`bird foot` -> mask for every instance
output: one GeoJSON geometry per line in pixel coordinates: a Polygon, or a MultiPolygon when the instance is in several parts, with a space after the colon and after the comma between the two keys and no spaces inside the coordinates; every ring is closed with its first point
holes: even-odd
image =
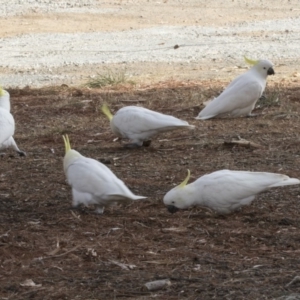
{"type": "Polygon", "coordinates": [[[132,149],[136,148],[140,148],[141,146],[141,145],[134,143],[127,143],[129,144],[125,144],[124,147],[127,148],[132,149]]]}
{"type": "Polygon", "coordinates": [[[147,147],[149,147],[151,144],[151,140],[146,140],[145,142],[144,140],[142,146],[147,147]]]}
{"type": "Polygon", "coordinates": [[[97,207],[95,211],[96,214],[103,214],[104,210],[104,207],[97,207]]]}
{"type": "Polygon", "coordinates": [[[71,206],[67,209],[77,211],[81,213],[84,213],[85,211],[83,206],[82,205],[79,205],[75,206],[71,206]]]}
{"type": "Polygon", "coordinates": [[[18,153],[20,157],[25,157],[26,156],[26,152],[22,151],[17,151],[17,153],[18,153]]]}

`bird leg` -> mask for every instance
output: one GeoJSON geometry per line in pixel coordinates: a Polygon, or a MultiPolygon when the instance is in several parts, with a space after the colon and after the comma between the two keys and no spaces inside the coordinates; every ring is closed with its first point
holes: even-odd
{"type": "Polygon", "coordinates": [[[103,214],[104,210],[104,206],[97,206],[95,212],[97,214],[103,214]]]}

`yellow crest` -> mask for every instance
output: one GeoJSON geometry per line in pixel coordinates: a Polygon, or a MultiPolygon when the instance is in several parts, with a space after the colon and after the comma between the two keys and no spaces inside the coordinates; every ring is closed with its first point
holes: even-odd
{"type": "Polygon", "coordinates": [[[3,96],[4,95],[4,91],[2,87],[0,85],[0,96],[3,96]]]}
{"type": "Polygon", "coordinates": [[[187,172],[188,170],[188,174],[184,181],[178,186],[182,188],[186,186],[190,178],[190,171],[188,168],[187,172]]]}
{"type": "Polygon", "coordinates": [[[112,120],[113,116],[109,109],[110,108],[106,105],[108,104],[103,104],[101,108],[102,112],[106,115],[109,120],[112,120]]]}
{"type": "Polygon", "coordinates": [[[69,135],[65,135],[65,137],[63,134],[63,138],[65,146],[65,153],[67,153],[70,149],[71,151],[71,147],[70,142],[68,136],[69,135]]]}
{"type": "Polygon", "coordinates": [[[245,62],[249,64],[254,66],[255,65],[260,61],[257,60],[252,60],[248,58],[245,56],[244,55],[245,62]]]}

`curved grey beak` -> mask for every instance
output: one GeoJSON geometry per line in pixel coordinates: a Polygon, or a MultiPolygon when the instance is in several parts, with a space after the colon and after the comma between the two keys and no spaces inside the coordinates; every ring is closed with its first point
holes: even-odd
{"type": "Polygon", "coordinates": [[[167,208],[169,212],[173,214],[174,213],[178,211],[180,209],[172,205],[168,205],[167,208]]]}
{"type": "Polygon", "coordinates": [[[270,67],[267,72],[267,75],[274,75],[275,73],[273,68],[271,67],[270,67]]]}

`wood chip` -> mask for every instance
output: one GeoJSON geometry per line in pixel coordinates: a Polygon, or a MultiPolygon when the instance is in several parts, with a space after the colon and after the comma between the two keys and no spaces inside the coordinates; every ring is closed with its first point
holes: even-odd
{"type": "Polygon", "coordinates": [[[158,290],[168,286],[171,286],[171,281],[169,279],[165,279],[163,280],[159,280],[148,282],[145,284],[146,288],[150,291],[158,290]]]}
{"type": "Polygon", "coordinates": [[[34,283],[32,279],[28,279],[26,280],[22,283],[20,283],[21,286],[28,287],[41,287],[42,285],[43,284],[38,284],[34,283]]]}
{"type": "Polygon", "coordinates": [[[137,265],[126,264],[118,262],[114,260],[109,260],[110,262],[120,267],[125,270],[131,270],[137,267],[135,266],[137,265]]]}
{"type": "Polygon", "coordinates": [[[259,144],[243,139],[233,139],[230,141],[224,141],[224,144],[227,145],[235,145],[244,147],[253,148],[263,148],[263,146],[259,144]]]}

